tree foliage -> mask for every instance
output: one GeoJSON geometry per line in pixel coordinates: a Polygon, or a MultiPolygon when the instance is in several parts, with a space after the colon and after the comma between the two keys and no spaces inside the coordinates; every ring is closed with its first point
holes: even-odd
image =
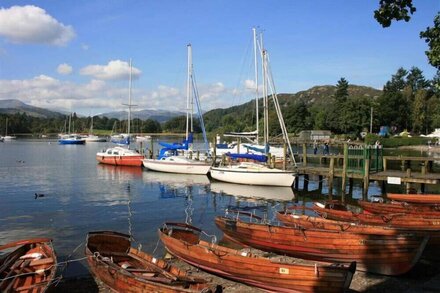
{"type": "Polygon", "coordinates": [[[440,70],[440,11],[434,19],[434,27],[429,27],[424,31],[420,32],[420,38],[425,39],[425,41],[428,45],[429,50],[425,52],[431,65],[440,70]]]}
{"type": "Polygon", "coordinates": [[[398,21],[403,20],[407,22],[410,20],[411,16],[416,10],[412,3],[412,0],[380,0],[379,5],[381,6],[376,10],[374,12],[374,16],[377,21],[384,27],[389,27],[392,21],[394,20],[398,21]]]}

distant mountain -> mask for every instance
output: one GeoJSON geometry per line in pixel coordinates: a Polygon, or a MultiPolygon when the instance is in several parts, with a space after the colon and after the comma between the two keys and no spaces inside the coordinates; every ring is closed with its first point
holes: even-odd
{"type": "Polygon", "coordinates": [[[61,113],[41,108],[28,105],[18,100],[14,99],[10,99],[6,100],[0,100],[0,114],[8,114],[12,115],[18,113],[25,113],[30,116],[34,117],[43,118],[51,118],[64,117],[65,115],[61,113]]]}
{"type": "MultiPolygon", "coordinates": [[[[138,118],[142,120],[150,119],[155,120],[161,123],[169,120],[176,117],[181,116],[186,114],[183,112],[177,112],[162,110],[154,110],[144,109],[146,110],[135,111],[131,112],[132,118],[138,118]]],[[[110,112],[97,115],[103,117],[113,118],[121,120],[127,119],[128,113],[127,111],[119,111],[115,112],[110,112]]]]}

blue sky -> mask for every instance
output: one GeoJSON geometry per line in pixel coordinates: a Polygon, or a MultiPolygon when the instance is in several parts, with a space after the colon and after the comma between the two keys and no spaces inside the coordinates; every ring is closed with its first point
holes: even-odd
{"type": "Polygon", "coordinates": [[[343,0],[297,1],[293,0],[259,1],[180,0],[168,1],[79,0],[63,1],[0,1],[0,99],[17,99],[32,105],[51,109],[73,111],[86,115],[122,109],[128,95],[128,60],[132,58],[134,67],[133,102],[141,109],[185,110],[186,46],[190,42],[193,47],[193,58],[203,110],[240,104],[252,98],[252,92],[243,85],[252,78],[252,27],[258,26],[264,33],[264,43],[269,52],[275,85],[278,93],[294,93],[318,85],[336,84],[342,76],[352,84],[370,86],[381,89],[400,66],[409,69],[413,66],[419,67],[427,78],[432,78],[436,71],[428,63],[424,52],[428,45],[418,37],[420,32],[433,24],[434,17],[440,9],[440,0],[415,0],[416,12],[409,22],[396,22],[389,28],[384,29],[374,19],[373,12],[378,6],[379,0],[343,0]]]}

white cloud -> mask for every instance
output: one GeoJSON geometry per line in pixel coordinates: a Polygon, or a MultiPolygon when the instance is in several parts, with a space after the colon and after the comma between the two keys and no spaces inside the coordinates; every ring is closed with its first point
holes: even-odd
{"type": "Polygon", "coordinates": [[[37,44],[47,44],[61,46],[66,44],[76,36],[72,26],[67,26],[59,22],[47,13],[44,9],[31,5],[26,6],[13,6],[10,8],[0,8],[0,36],[2,36],[14,43],[37,44]]]}
{"type": "MultiPolygon", "coordinates": [[[[80,70],[80,74],[85,75],[91,76],[97,79],[106,80],[128,80],[130,73],[130,67],[129,63],[124,61],[118,60],[112,60],[106,65],[90,65],[85,67],[80,70]]],[[[141,75],[141,71],[139,69],[132,67],[132,78],[135,79],[141,75]]]]}
{"type": "Polygon", "coordinates": [[[67,75],[71,74],[73,70],[72,66],[69,65],[65,63],[62,64],[61,64],[57,67],[57,71],[58,73],[63,75],[67,75]]]}
{"type": "MultiPolygon", "coordinates": [[[[98,79],[93,79],[87,83],[77,83],[61,80],[45,75],[40,75],[28,80],[0,80],[0,99],[17,99],[27,104],[58,111],[72,111],[89,116],[91,108],[96,113],[125,110],[123,103],[127,103],[128,95],[128,89],[125,83],[120,83],[108,82],[98,79]]],[[[147,90],[137,87],[133,89],[132,94],[133,104],[139,105],[134,110],[156,109],[185,112],[186,108],[186,89],[161,85],[152,90],[147,90]]],[[[202,110],[207,111],[216,108],[223,108],[237,105],[235,90],[227,87],[221,82],[210,84],[200,84],[198,90],[200,97],[202,110]]]]}

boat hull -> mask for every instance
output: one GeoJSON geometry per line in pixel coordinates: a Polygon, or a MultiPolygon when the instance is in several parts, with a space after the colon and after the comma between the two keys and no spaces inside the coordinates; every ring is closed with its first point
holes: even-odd
{"type": "Polygon", "coordinates": [[[215,224],[224,232],[225,236],[237,242],[263,250],[312,260],[347,263],[356,260],[358,270],[387,275],[400,275],[409,271],[419,259],[430,237],[406,233],[395,235],[362,235],[345,231],[334,231],[319,229],[308,229],[301,227],[286,227],[244,222],[239,220],[222,217],[216,217],[215,224]]]}
{"type": "Polygon", "coordinates": [[[92,274],[109,288],[117,292],[162,292],[166,293],[183,292],[200,292],[205,289],[208,292],[212,292],[208,287],[207,283],[203,280],[191,282],[184,282],[189,279],[186,274],[175,267],[168,265],[165,261],[155,258],[150,255],[130,247],[129,235],[108,231],[100,231],[98,232],[91,232],[88,234],[85,254],[92,274]]]}
{"type": "Polygon", "coordinates": [[[55,276],[57,265],[56,255],[52,245],[52,240],[45,238],[22,240],[4,245],[0,247],[0,253],[9,248],[13,250],[0,259],[0,292],[45,292],[53,281],[55,276]]]}
{"type": "Polygon", "coordinates": [[[280,186],[289,187],[293,185],[295,180],[295,176],[294,172],[287,171],[276,169],[272,169],[264,168],[263,170],[259,170],[222,167],[211,167],[210,172],[212,178],[220,181],[239,184],[257,185],[274,186],[280,186]]]}
{"type": "Polygon", "coordinates": [[[195,161],[190,163],[186,163],[170,162],[161,160],[147,159],[143,159],[143,166],[150,170],[161,172],[173,173],[184,174],[207,175],[210,170],[211,164],[202,162],[197,162],[195,161]]]}
{"type": "Polygon", "coordinates": [[[440,204],[440,195],[438,194],[402,194],[388,193],[387,196],[388,199],[403,202],[413,203],[420,204],[440,204]]]}
{"type": "Polygon", "coordinates": [[[97,155],[96,158],[99,163],[104,164],[119,166],[126,166],[141,167],[142,165],[142,161],[145,157],[141,155],[137,156],[107,156],[97,155]]]}
{"type": "Polygon", "coordinates": [[[81,145],[85,144],[85,140],[84,139],[76,140],[64,140],[62,139],[58,140],[58,142],[60,145],[81,145]]]}
{"type": "Polygon", "coordinates": [[[359,200],[358,203],[365,211],[376,214],[387,214],[391,213],[393,214],[400,213],[411,214],[415,214],[423,216],[436,216],[440,217],[440,205],[423,205],[409,204],[401,202],[382,203],[378,202],[371,202],[359,200]]]}
{"type": "Polygon", "coordinates": [[[305,262],[301,264],[289,263],[257,256],[247,251],[239,251],[200,240],[200,230],[182,223],[166,223],[163,228],[159,230],[159,235],[167,250],[173,255],[194,266],[223,277],[275,292],[341,292],[349,288],[355,268],[355,262],[349,266],[325,264],[312,262],[305,262]]]}

